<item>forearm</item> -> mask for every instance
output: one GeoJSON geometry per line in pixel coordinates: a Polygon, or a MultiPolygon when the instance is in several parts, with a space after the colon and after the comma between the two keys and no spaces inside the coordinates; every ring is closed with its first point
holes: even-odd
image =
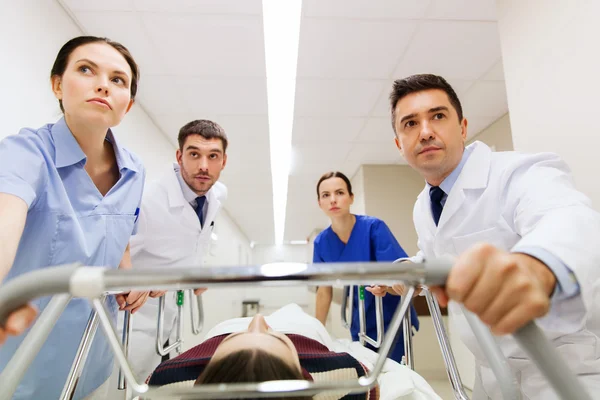
{"type": "Polygon", "coordinates": [[[132,267],[131,255],[130,250],[130,245],[128,244],[126,248],[123,256],[119,265],[120,270],[121,269],[131,269],[132,267]]]}
{"type": "Polygon", "coordinates": [[[332,294],[333,292],[332,287],[320,287],[317,289],[316,306],[316,317],[324,326],[326,323],[327,317],[330,307],[332,299],[332,294]]]}

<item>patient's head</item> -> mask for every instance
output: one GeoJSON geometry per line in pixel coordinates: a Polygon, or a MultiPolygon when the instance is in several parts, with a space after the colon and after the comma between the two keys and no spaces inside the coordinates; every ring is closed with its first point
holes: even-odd
{"type": "MultiPolygon", "coordinates": [[[[259,314],[254,317],[245,331],[234,333],[225,338],[217,348],[211,360],[197,380],[196,384],[258,382],[276,380],[304,380],[300,365],[298,355],[294,345],[287,336],[271,329],[266,322],[263,316],[259,314]]],[[[304,399],[298,397],[294,399],[304,399]]]]}

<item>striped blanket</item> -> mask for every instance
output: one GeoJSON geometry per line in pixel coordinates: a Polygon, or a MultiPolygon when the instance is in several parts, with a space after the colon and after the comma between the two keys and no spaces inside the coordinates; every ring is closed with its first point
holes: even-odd
{"type": "MultiPolygon", "coordinates": [[[[287,335],[296,347],[305,379],[316,382],[326,382],[350,380],[355,380],[364,375],[368,372],[366,368],[352,356],[346,353],[331,352],[319,342],[300,335],[289,334],[287,335]]],[[[227,335],[221,335],[212,338],[191,349],[175,358],[161,363],[150,377],[147,383],[158,386],[179,387],[192,386],[210,360],[217,347],[227,335]]],[[[317,395],[313,398],[320,400],[379,400],[379,388],[375,387],[367,393],[351,395],[340,392],[331,392],[317,395]]]]}

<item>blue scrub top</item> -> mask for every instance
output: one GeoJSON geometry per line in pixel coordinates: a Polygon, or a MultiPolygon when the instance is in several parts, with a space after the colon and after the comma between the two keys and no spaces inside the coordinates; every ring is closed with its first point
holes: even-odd
{"type": "MultiPolygon", "coordinates": [[[[19,196],[29,206],[25,227],[13,265],[5,280],[8,281],[27,272],[50,266],[76,262],[89,266],[118,267],[130,238],[135,229],[136,211],[140,206],[145,172],[140,159],[120,146],[109,129],[106,139],[112,143],[120,174],[119,180],[103,198],[84,168],[86,157],[63,119],[54,124],[49,124],[37,130],[23,128],[18,135],[8,136],[0,142],[0,192],[19,196]]],[[[14,399],[57,399],[61,393],[92,308],[87,299],[73,299],[60,318],[16,391],[14,399]]],[[[109,377],[112,371],[112,353],[100,328],[96,335],[74,398],[79,399],[91,393],[109,377]]],[[[0,349],[0,371],[4,368],[25,336],[10,337],[0,349]]],[[[32,302],[41,312],[51,299],[45,297],[32,302]]],[[[106,303],[116,317],[117,305],[112,295],[106,303]]]]}
{"type": "MultiPolygon", "coordinates": [[[[386,224],[380,219],[368,216],[356,215],[356,221],[347,244],[344,244],[330,226],[319,234],[315,239],[314,246],[313,262],[388,262],[408,256],[399,244],[386,224]]],[[[377,335],[374,296],[365,290],[366,331],[369,336],[376,339],[377,335]]],[[[387,294],[383,299],[384,326],[386,331],[400,301],[400,297],[387,294]]],[[[358,288],[354,286],[353,310],[351,329],[352,340],[358,341],[358,334],[360,329],[358,307],[358,288]]],[[[400,329],[396,345],[389,357],[401,363],[404,352],[404,335],[400,329]]],[[[418,330],[419,323],[414,307],[411,307],[412,325],[418,330]]]]}

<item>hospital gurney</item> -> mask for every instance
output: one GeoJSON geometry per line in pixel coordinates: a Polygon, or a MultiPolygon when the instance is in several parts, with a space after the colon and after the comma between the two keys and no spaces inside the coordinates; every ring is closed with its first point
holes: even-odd
{"type": "MultiPolygon", "coordinates": [[[[450,263],[430,261],[422,264],[366,263],[328,264],[274,263],[257,266],[201,269],[139,270],[120,270],[74,265],[48,268],[25,274],[0,287],[0,325],[4,323],[10,312],[38,297],[55,295],[25,339],[13,358],[15,368],[6,368],[0,376],[0,399],[11,398],[10,382],[19,381],[71,296],[87,298],[91,301],[100,323],[128,383],[134,394],[143,395],[144,399],[175,398],[239,398],[244,396],[271,397],[284,394],[288,396],[302,395],[306,396],[333,390],[343,390],[352,393],[363,393],[377,384],[377,378],[392,347],[404,316],[408,311],[416,285],[443,285],[451,267],[450,263]],[[381,343],[379,359],[368,375],[352,381],[314,383],[306,381],[284,381],[238,384],[207,385],[164,391],[137,381],[127,361],[102,300],[106,292],[136,290],[182,290],[204,287],[243,285],[277,286],[298,284],[321,285],[367,285],[373,282],[390,285],[401,280],[410,287],[395,313],[388,331],[381,343]]],[[[535,363],[562,399],[590,399],[573,374],[560,367],[566,365],[535,323],[531,322],[514,334],[515,338],[535,363]]],[[[494,352],[493,346],[487,355],[491,364],[503,365],[502,356],[494,352]]],[[[500,373],[500,368],[494,368],[503,390],[513,383],[500,373]]],[[[484,330],[477,337],[485,337],[484,330]]],[[[482,348],[490,344],[483,342],[482,348]]]]}

